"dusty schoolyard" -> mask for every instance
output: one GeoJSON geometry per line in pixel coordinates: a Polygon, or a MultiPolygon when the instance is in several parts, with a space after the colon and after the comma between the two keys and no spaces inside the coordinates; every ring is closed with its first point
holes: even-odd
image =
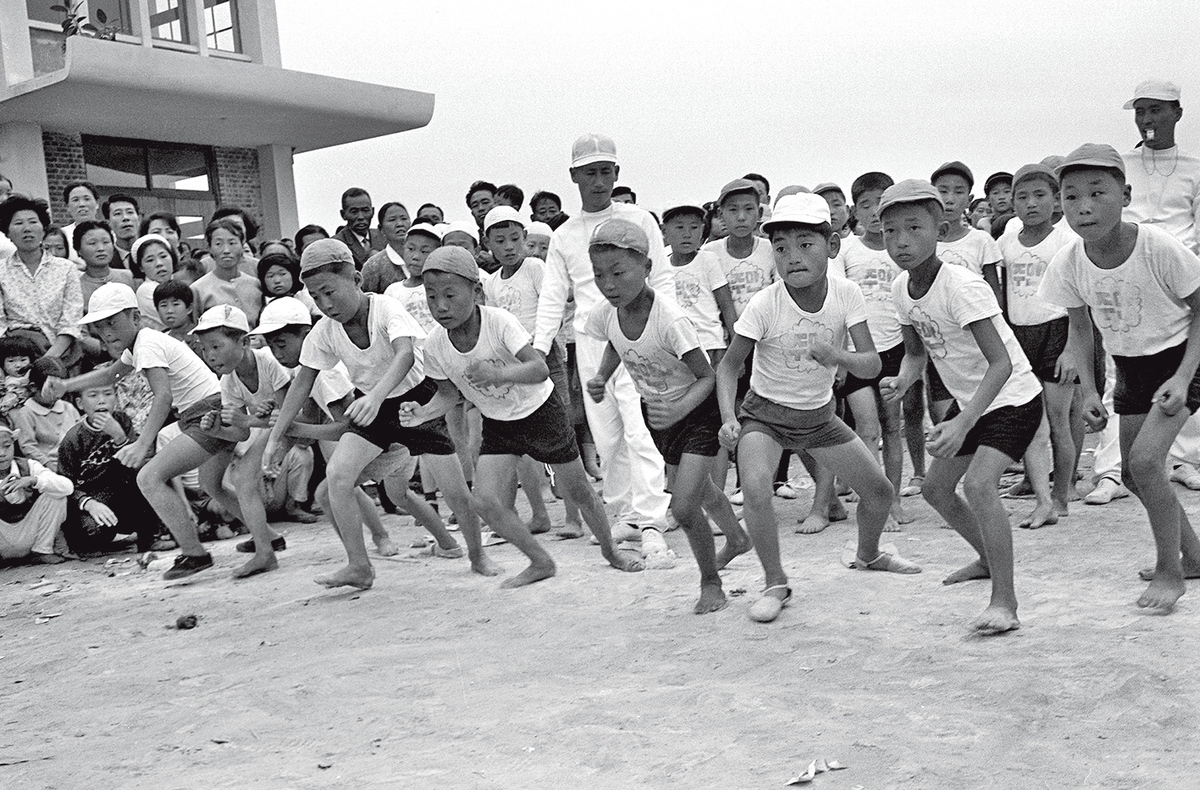
{"type": "MultiPolygon", "coordinates": [[[[311,581],[344,557],[327,525],[291,526],[278,572],[234,583],[234,540],[211,545],[218,567],[178,584],[161,580],[169,555],[142,572],[131,557],[0,570],[0,788],[779,788],[819,756],[847,767],[817,776],[811,786],[827,790],[894,788],[1199,788],[1200,582],[1169,616],[1146,615],[1132,604],[1144,587],[1135,574],[1153,555],[1145,516],[1132,498],[1102,508],[1076,504],[1064,523],[1015,536],[1022,630],[991,639],[967,635],[965,626],[987,603],[985,581],[944,588],[940,579],[972,558],[965,544],[916,499],[917,522],[888,539],[926,570],[915,578],[849,571],[838,560],[853,529],[843,522],[814,537],[791,533],[809,492],[797,501],[778,500],[785,558],[797,597],[773,625],[755,624],[746,615],[762,584],[754,555],[737,558],[724,574],[727,590],[743,590],[722,613],[691,615],[699,579],[681,532],[667,535],[680,560],[675,568],[626,575],[609,569],[586,541],[546,542],[561,567],[555,579],[512,592],[469,572],[466,560],[379,558],[376,586],[366,593],[326,591],[311,581]],[[195,630],[176,630],[178,616],[198,615],[195,630]]],[[[394,535],[406,544],[419,534],[408,518],[387,517],[394,535]]],[[[510,574],[524,567],[513,547],[489,549],[510,574]]],[[[1179,490],[1189,513],[1200,516],[1200,495],[1179,490]]],[[[1015,514],[1031,503],[1006,499],[1015,514]]]]}

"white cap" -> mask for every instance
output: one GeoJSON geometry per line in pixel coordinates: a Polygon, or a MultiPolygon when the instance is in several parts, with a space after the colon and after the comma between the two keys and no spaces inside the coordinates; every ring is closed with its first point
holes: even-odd
{"type": "Polygon", "coordinates": [[[492,208],[485,217],[483,225],[483,231],[485,235],[492,226],[508,222],[515,222],[523,228],[526,228],[526,223],[514,207],[504,205],[500,205],[492,208]]]}
{"type": "Polygon", "coordinates": [[[1149,99],[1179,102],[1181,95],[1181,88],[1175,83],[1167,80],[1155,79],[1150,79],[1139,83],[1135,90],[1133,98],[1126,102],[1122,108],[1126,110],[1133,109],[1136,101],[1140,99],[1149,99]]]}
{"type": "Polygon", "coordinates": [[[809,193],[800,193],[792,195],[788,195],[778,200],[774,208],[771,218],[763,224],[763,231],[769,233],[772,226],[788,223],[796,223],[810,225],[817,225],[831,222],[831,216],[828,204],[820,195],[809,193]]]}
{"type": "Polygon", "coordinates": [[[159,234],[150,233],[140,237],[131,245],[130,254],[134,261],[137,261],[140,249],[147,243],[158,243],[171,250],[171,246],[167,239],[159,234]]]}
{"type": "Polygon", "coordinates": [[[466,234],[472,238],[477,245],[479,242],[479,236],[476,224],[472,221],[456,220],[445,225],[442,235],[443,241],[446,235],[455,232],[461,232],[466,234]]]}
{"type": "Polygon", "coordinates": [[[293,297],[280,297],[265,305],[260,315],[258,326],[249,333],[263,335],[275,332],[291,325],[312,325],[312,317],[305,305],[299,300],[293,297]]]}
{"type": "Polygon", "coordinates": [[[250,331],[248,318],[240,308],[232,305],[216,305],[203,313],[196,327],[189,332],[190,335],[221,327],[227,327],[245,333],[250,331]]]}
{"type": "Polygon", "coordinates": [[[127,309],[136,309],[138,305],[135,292],[127,285],[120,283],[106,283],[95,290],[90,297],[88,305],[88,312],[78,321],[83,324],[91,323],[111,317],[127,309]]]}
{"type": "Polygon", "coordinates": [[[530,222],[526,228],[527,236],[552,236],[553,230],[548,224],[541,222],[530,222]]]}
{"type": "Polygon", "coordinates": [[[436,239],[439,244],[446,228],[445,224],[432,225],[425,222],[420,222],[412,225],[408,230],[408,234],[418,233],[427,235],[436,239]]]}
{"type": "Polygon", "coordinates": [[[607,162],[618,163],[615,143],[609,136],[593,133],[588,133],[577,139],[572,147],[572,156],[571,169],[598,162],[607,162]]]}

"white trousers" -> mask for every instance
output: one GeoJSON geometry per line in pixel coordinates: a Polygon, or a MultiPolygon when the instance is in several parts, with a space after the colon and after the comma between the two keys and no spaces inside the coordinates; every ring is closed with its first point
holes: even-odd
{"type": "Polygon", "coordinates": [[[67,499],[61,496],[57,497],[41,494],[21,521],[13,524],[0,521],[0,557],[7,559],[16,559],[28,556],[32,552],[43,554],[53,554],[55,539],[67,513],[67,499]]]}
{"type": "Polygon", "coordinates": [[[604,473],[603,493],[614,520],[659,528],[665,527],[665,516],[669,498],[665,491],[665,464],[650,435],[641,412],[641,399],[628,372],[621,365],[608,382],[604,400],[597,404],[587,394],[587,383],[599,370],[607,342],[580,335],[576,340],[577,368],[584,392],[584,408],[604,473]]]}

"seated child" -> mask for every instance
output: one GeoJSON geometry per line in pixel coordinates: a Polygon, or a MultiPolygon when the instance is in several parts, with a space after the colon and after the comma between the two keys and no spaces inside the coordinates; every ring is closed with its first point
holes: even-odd
{"type": "Polygon", "coordinates": [[[579,506],[586,522],[600,542],[601,552],[611,566],[626,571],[642,571],[642,561],[616,551],[602,504],[588,483],[563,406],[555,393],[544,358],[531,347],[531,337],[516,318],[501,309],[478,306],[479,269],[469,252],[452,246],[438,249],[425,261],[425,284],[431,308],[440,325],[423,344],[424,358],[430,379],[437,382],[437,393],[423,403],[405,400],[399,410],[401,424],[412,430],[437,420],[461,397],[468,397],[483,413],[483,441],[471,500],[476,511],[496,532],[530,558],[530,566],[500,586],[507,588],[523,586],[554,576],[556,564],[520,520],[512,506],[508,484],[522,455],[552,466],[558,483],[579,506]]]}
{"type": "Polygon", "coordinates": [[[60,360],[52,357],[41,357],[34,362],[29,374],[29,382],[32,393],[23,406],[10,414],[13,426],[17,431],[18,443],[24,457],[37,461],[51,471],[57,472],[59,448],[65,436],[81,419],[76,407],[65,400],[49,398],[41,389],[48,376],[65,376],[65,369],[60,360]]]}
{"type": "Polygon", "coordinates": [[[1166,455],[1176,434],[1200,405],[1200,346],[1195,339],[1200,328],[1200,260],[1171,234],[1152,224],[1135,224],[1122,220],[1122,209],[1131,199],[1122,157],[1111,146],[1087,144],[1070,153],[1056,170],[1064,215],[1079,237],[1060,250],[1047,269],[1038,292],[1044,299],[1067,308],[1070,326],[1064,378],[1080,377],[1085,419],[1094,430],[1104,426],[1106,415],[1092,371],[1092,318],[1116,367],[1113,409],[1120,417],[1120,444],[1123,482],[1139,498],[1147,512],[1156,547],[1156,566],[1140,573],[1150,583],[1136,605],[1167,613],[1186,591],[1185,578],[1200,578],[1200,542],[1166,475],[1166,455]]]}
{"type": "Polygon", "coordinates": [[[945,579],[944,585],[990,577],[993,586],[989,606],[969,627],[980,634],[995,634],[1018,628],[1011,529],[997,490],[1003,470],[1024,454],[1040,423],[1042,412],[1041,387],[1009,326],[1005,323],[992,289],[976,274],[961,266],[943,265],[938,256],[938,237],[945,233],[946,215],[938,190],[926,181],[906,180],[886,189],[878,206],[889,254],[903,271],[894,281],[893,292],[907,349],[899,375],[880,382],[885,399],[898,399],[922,375],[928,354],[955,402],[929,435],[928,450],[933,457],[921,491],[925,499],[978,553],[978,559],[945,579]],[[964,496],[955,490],[962,479],[964,496]]]}
{"type": "Polygon", "coordinates": [[[132,248],[132,254],[145,275],[145,281],[138,286],[136,292],[143,326],[161,331],[165,328],[160,318],[154,299],[155,290],[159,285],[171,281],[178,264],[177,254],[166,238],[155,234],[150,234],[137,239],[132,248]]]}
{"type": "Polygon", "coordinates": [[[718,450],[719,412],[713,390],[714,376],[708,356],[694,327],[681,308],[658,296],[645,280],[651,268],[648,237],[638,224],[616,218],[597,227],[590,240],[589,248],[596,284],[609,302],[598,306],[588,315],[587,334],[608,343],[598,373],[587,385],[589,395],[598,402],[604,400],[607,382],[620,364],[625,364],[642,399],[642,410],[651,435],[666,464],[671,512],[687,536],[701,573],[701,595],[693,610],[701,615],[724,608],[727,602],[718,572],[735,557],[750,550],[750,543],[723,492],[718,489],[711,477],[718,450]],[[717,554],[706,512],[718,523],[727,539],[724,548],[717,554]]]}
{"type": "Polygon", "coordinates": [[[0,414],[3,422],[11,425],[10,413],[23,406],[32,393],[29,381],[32,362],[41,356],[40,349],[29,339],[18,334],[0,336],[0,363],[3,367],[3,392],[0,396],[0,414]]]}
{"type": "Polygon", "coordinates": [[[35,460],[14,456],[16,447],[14,430],[5,425],[0,425],[0,468],[4,473],[0,486],[0,559],[9,560],[29,558],[47,564],[60,564],[66,560],[55,552],[55,542],[68,510],[67,498],[74,491],[71,480],[47,469],[35,460]]]}
{"type": "Polygon", "coordinates": [[[746,526],[765,572],[766,590],[749,612],[755,621],[772,622],[792,597],[780,557],[777,522],[773,507],[772,480],[783,449],[804,450],[858,493],[858,543],[853,568],[916,574],[920,567],[880,549],[879,542],[893,499],[893,489],[868,448],[834,413],[833,382],[838,367],[865,379],[879,372],[880,362],[867,326],[866,304],[860,288],[847,280],[827,277],[827,262],[839,252],[840,238],[831,230],[829,206],[821,196],[802,193],[779,199],[770,221],[765,224],[779,279],[752,297],[735,326],[734,338],[718,369],[717,392],[722,421],[721,441],[732,450],[736,447],[744,494],[746,526]],[[735,411],[736,386],[751,350],[755,357],[749,389],[739,411],[735,411]],[[847,335],[853,340],[855,352],[845,351],[847,335]]]}
{"type": "Polygon", "coordinates": [[[109,384],[80,390],[77,400],[85,416],[66,435],[59,450],[59,472],[74,483],[71,513],[61,529],[69,547],[78,554],[97,554],[110,550],[115,535],[137,533],[137,548],[140,553],[149,550],[157,537],[160,526],[159,520],[137,486],[136,471],[120,463],[115,456],[119,449],[137,438],[128,415],[119,408],[116,389],[109,384]]]}

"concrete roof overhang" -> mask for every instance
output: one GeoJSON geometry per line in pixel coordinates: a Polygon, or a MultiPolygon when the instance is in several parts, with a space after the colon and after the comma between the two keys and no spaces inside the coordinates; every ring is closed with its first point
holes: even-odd
{"type": "Polygon", "coordinates": [[[131,138],[235,147],[255,147],[277,143],[304,152],[410,130],[428,125],[435,107],[433,94],[307,73],[229,59],[72,36],[69,40],[64,68],[14,85],[0,86],[0,124],[28,121],[49,129],[131,138]]]}

